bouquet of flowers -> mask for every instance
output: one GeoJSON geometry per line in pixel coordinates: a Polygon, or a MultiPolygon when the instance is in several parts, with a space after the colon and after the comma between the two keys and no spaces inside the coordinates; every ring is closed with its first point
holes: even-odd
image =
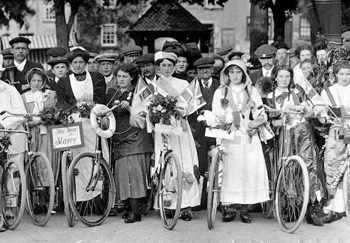
{"type": "Polygon", "coordinates": [[[0,153],[2,156],[4,152],[5,154],[8,148],[11,144],[11,141],[9,136],[7,135],[3,135],[5,136],[0,137],[0,153]]]}
{"type": "Polygon", "coordinates": [[[153,124],[160,123],[167,125],[171,125],[171,116],[174,116],[178,121],[181,117],[180,113],[176,108],[177,99],[174,97],[170,96],[162,97],[164,96],[160,97],[156,97],[150,104],[148,108],[149,112],[149,118],[150,120],[153,124]]]}
{"type": "Polygon", "coordinates": [[[85,118],[90,118],[90,115],[92,108],[95,106],[86,102],[83,102],[78,108],[78,112],[80,113],[80,117],[85,118]]]}

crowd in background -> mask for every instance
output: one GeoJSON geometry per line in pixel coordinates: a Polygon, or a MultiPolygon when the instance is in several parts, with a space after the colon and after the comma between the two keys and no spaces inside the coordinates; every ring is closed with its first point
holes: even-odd
{"type": "MultiPolygon", "coordinates": [[[[278,110],[297,110],[306,115],[291,115],[289,119],[290,127],[290,154],[298,154],[304,159],[310,177],[310,198],[306,218],[308,223],[320,226],[346,216],[341,183],[334,181],[346,159],[346,145],[344,138],[349,130],[346,117],[350,109],[350,67],[349,56],[336,55],[337,50],[347,50],[350,39],[350,33],[343,33],[343,47],[334,48],[323,38],[318,39],[314,45],[301,45],[292,51],[284,42],[260,45],[253,54],[236,51],[231,47],[221,49],[215,54],[202,54],[195,43],[165,42],[162,50],[155,53],[144,53],[141,47],[134,45],[125,47],[121,53],[91,53],[78,45],[68,50],[58,47],[48,50],[50,70],[44,70],[41,64],[27,60],[31,42],[26,37],[16,37],[10,41],[10,48],[2,51],[2,61],[0,88],[0,110],[8,110],[18,113],[39,113],[48,108],[67,109],[74,106],[80,107],[102,104],[112,107],[117,99],[121,105],[113,111],[117,121],[116,130],[111,140],[102,139],[103,158],[111,162],[117,189],[117,202],[123,205],[125,224],[141,220],[142,210],[150,181],[154,173],[152,169],[159,162],[163,139],[162,135],[154,133],[154,125],[149,120],[149,100],[141,90],[142,86],[151,92],[151,96],[169,96],[179,98],[189,86],[196,87],[201,99],[195,108],[191,107],[178,119],[171,118],[171,125],[183,127],[183,134],[170,137],[170,146],[181,162],[182,171],[185,175],[180,218],[188,222],[194,218],[193,211],[207,209],[207,191],[208,153],[213,145],[222,144],[227,149],[223,159],[225,163],[224,178],[220,199],[222,206],[222,222],[233,221],[239,208],[241,222],[251,223],[250,212],[257,208],[259,203],[269,200],[269,156],[267,151],[280,148],[269,141],[262,141],[254,122],[260,119],[268,122],[275,131],[282,127],[281,117],[268,114],[261,108],[263,104],[278,110]],[[212,111],[229,130],[240,133],[241,142],[205,137],[206,124],[197,121],[197,117],[205,110],[212,111]],[[317,101],[326,104],[333,112],[315,108],[317,101]],[[323,81],[316,80],[322,76],[314,70],[323,70],[323,81]],[[326,133],[320,130],[325,124],[329,125],[326,133]],[[318,217],[320,209],[326,217],[318,217]]],[[[39,118],[34,118],[29,123],[33,137],[32,150],[45,152],[56,171],[58,154],[52,152],[46,124],[39,118]]],[[[82,121],[84,133],[85,147],[73,151],[74,155],[86,151],[93,151],[95,147],[95,132],[87,118],[75,113],[70,115],[74,122],[82,121]]],[[[23,164],[27,144],[25,134],[11,134],[10,156],[23,164]]],[[[0,117],[0,128],[24,130],[20,118],[7,117],[3,113],[0,117]]],[[[159,207],[155,201],[154,208],[159,207]]]]}

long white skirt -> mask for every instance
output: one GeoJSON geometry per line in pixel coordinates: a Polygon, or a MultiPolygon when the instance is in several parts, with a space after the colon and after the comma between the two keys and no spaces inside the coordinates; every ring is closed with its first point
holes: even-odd
{"type": "Polygon", "coordinates": [[[223,205],[234,204],[253,204],[269,200],[269,188],[267,171],[261,144],[260,140],[257,134],[252,137],[251,144],[248,135],[244,135],[242,144],[238,144],[233,141],[223,139],[222,144],[225,148],[223,159],[224,163],[223,174],[223,179],[221,191],[221,201],[223,205]]]}

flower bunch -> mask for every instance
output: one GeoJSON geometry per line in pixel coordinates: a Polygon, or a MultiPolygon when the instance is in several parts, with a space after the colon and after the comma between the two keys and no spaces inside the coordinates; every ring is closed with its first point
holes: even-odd
{"type": "Polygon", "coordinates": [[[10,136],[6,135],[5,135],[1,137],[0,138],[0,152],[1,154],[6,153],[6,152],[8,148],[11,144],[10,136]]]}
{"type": "Polygon", "coordinates": [[[92,108],[95,106],[86,102],[84,102],[78,107],[78,111],[80,114],[79,116],[83,118],[90,118],[90,115],[92,108]]]}
{"type": "Polygon", "coordinates": [[[331,71],[332,69],[328,63],[320,63],[322,64],[317,64],[313,65],[312,69],[308,78],[308,80],[317,93],[320,94],[323,89],[332,85],[332,77],[333,75],[331,71]]]}
{"type": "Polygon", "coordinates": [[[174,97],[170,96],[162,97],[164,96],[160,97],[156,97],[150,104],[148,108],[149,112],[149,116],[150,120],[153,124],[160,123],[168,125],[172,124],[171,123],[171,116],[174,116],[178,121],[181,117],[180,113],[176,108],[177,99],[174,97]]]}
{"type": "Polygon", "coordinates": [[[72,107],[60,108],[45,108],[40,112],[40,116],[42,124],[46,126],[62,124],[68,123],[70,115],[78,110],[76,106],[70,106],[72,107]]]}

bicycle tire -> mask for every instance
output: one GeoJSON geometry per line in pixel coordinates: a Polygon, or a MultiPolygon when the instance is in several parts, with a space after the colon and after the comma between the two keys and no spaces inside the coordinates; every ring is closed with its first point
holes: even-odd
{"type": "Polygon", "coordinates": [[[347,165],[345,172],[344,170],[343,183],[343,196],[344,200],[345,212],[347,217],[350,218],[350,195],[348,191],[349,189],[349,169],[347,165]]]}
{"type": "Polygon", "coordinates": [[[55,180],[53,174],[51,165],[48,158],[44,153],[40,152],[36,152],[32,157],[26,167],[27,194],[27,208],[30,215],[33,220],[33,223],[38,226],[45,226],[50,219],[53,208],[55,193],[55,180]],[[39,168],[48,173],[45,175],[40,172],[39,168]],[[48,178],[44,178],[44,176],[48,175],[48,178]]]}
{"type": "MultiPolygon", "coordinates": [[[[26,203],[26,186],[25,173],[22,165],[15,161],[10,159],[6,164],[4,170],[2,185],[2,196],[1,200],[3,200],[3,209],[4,221],[3,228],[14,230],[19,225],[23,216],[24,211],[26,203]],[[17,180],[18,184],[18,191],[17,189],[14,195],[13,192],[9,192],[9,187],[11,187],[10,182],[11,181],[7,180],[8,177],[12,178],[10,175],[12,170],[14,166],[19,170],[14,172],[17,176],[13,178],[20,178],[17,180]],[[12,207],[15,206],[7,204],[12,197],[16,203],[15,202],[16,207],[12,207]],[[13,218],[6,215],[10,212],[11,216],[15,216],[13,218]]],[[[16,184],[12,188],[16,187],[17,188],[16,184]]],[[[10,180],[14,183],[17,182],[10,180]]]]}
{"type": "Polygon", "coordinates": [[[95,187],[91,192],[86,190],[92,175],[97,172],[97,156],[92,153],[81,153],[74,158],[68,170],[68,200],[71,208],[75,216],[85,225],[91,227],[100,225],[106,220],[115,201],[115,184],[114,179],[107,163],[101,158],[100,165],[100,173],[97,179],[97,182],[100,189],[95,187]],[[87,178],[86,173],[91,174],[87,178]]]}
{"type": "Polygon", "coordinates": [[[73,227],[75,223],[74,214],[70,207],[69,202],[68,195],[68,191],[67,174],[69,166],[67,162],[68,160],[69,153],[70,152],[66,151],[62,154],[61,169],[62,189],[63,198],[64,204],[64,210],[68,225],[70,226],[68,227],[73,227]]]}
{"type": "Polygon", "coordinates": [[[285,163],[285,166],[281,168],[278,178],[277,182],[275,202],[276,206],[276,214],[278,222],[282,230],[288,233],[292,233],[298,229],[304,218],[306,212],[309,199],[309,178],[307,169],[305,164],[301,157],[297,156],[289,156],[285,163]]]}
{"type": "Polygon", "coordinates": [[[212,156],[211,161],[209,176],[208,187],[207,209],[207,221],[208,227],[210,230],[214,228],[217,210],[217,209],[219,202],[220,189],[219,186],[219,173],[218,152],[212,156]]]}
{"type": "Polygon", "coordinates": [[[180,164],[178,159],[175,154],[169,153],[165,159],[164,166],[162,170],[160,175],[159,192],[159,204],[161,219],[162,217],[164,227],[169,230],[173,229],[178,221],[181,208],[182,196],[182,172],[180,164]]]}

